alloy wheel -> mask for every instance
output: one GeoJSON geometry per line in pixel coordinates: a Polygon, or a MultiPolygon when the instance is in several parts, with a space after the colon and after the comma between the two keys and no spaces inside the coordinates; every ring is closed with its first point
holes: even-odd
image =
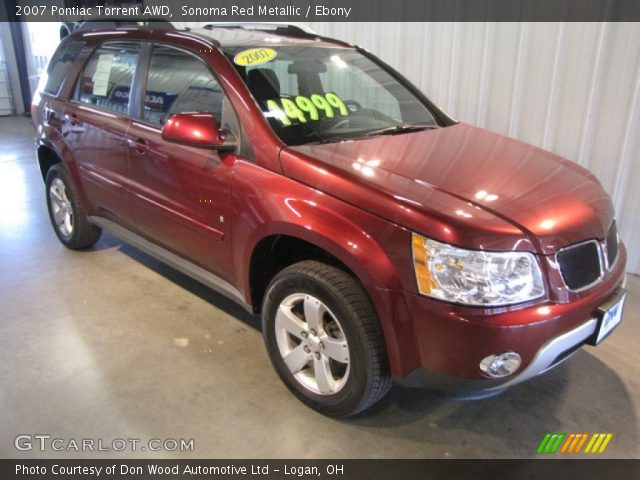
{"type": "Polygon", "coordinates": [[[275,336],[280,353],[285,364],[295,379],[308,390],[319,395],[332,395],[338,393],[347,382],[350,370],[349,348],[345,334],[337,318],[323,302],[313,296],[302,293],[296,293],[286,297],[279,305],[275,320],[275,336]]]}
{"type": "Polygon", "coordinates": [[[73,210],[71,201],[68,197],[65,184],[60,178],[55,178],[51,183],[49,190],[49,196],[51,204],[51,208],[56,227],[60,233],[65,237],[70,237],[73,232],[73,210]]]}

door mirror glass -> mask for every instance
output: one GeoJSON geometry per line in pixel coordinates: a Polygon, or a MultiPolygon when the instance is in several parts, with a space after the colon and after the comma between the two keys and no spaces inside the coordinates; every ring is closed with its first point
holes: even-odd
{"type": "Polygon", "coordinates": [[[205,112],[194,112],[192,113],[180,113],[171,115],[165,123],[162,130],[162,138],[167,141],[192,146],[222,150],[231,150],[235,149],[235,143],[226,137],[231,135],[219,129],[217,121],[213,114],[205,112]]]}

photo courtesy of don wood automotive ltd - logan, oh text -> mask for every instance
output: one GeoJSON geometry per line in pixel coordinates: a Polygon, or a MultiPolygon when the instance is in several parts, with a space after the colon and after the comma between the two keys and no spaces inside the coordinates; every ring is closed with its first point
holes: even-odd
{"type": "Polygon", "coordinates": [[[631,0],[18,0],[0,4],[0,381],[0,480],[156,479],[229,479],[454,480],[554,478],[640,479],[640,173],[640,1],[631,0]]]}

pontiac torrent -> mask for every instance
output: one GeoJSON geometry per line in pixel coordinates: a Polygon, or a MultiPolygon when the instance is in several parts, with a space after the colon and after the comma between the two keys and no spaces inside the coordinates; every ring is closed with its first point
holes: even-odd
{"type": "Polygon", "coordinates": [[[292,26],[271,28],[223,25],[183,31],[167,27],[103,27],[87,25],[65,38],[52,59],[33,102],[39,164],[46,187],[47,206],[55,234],[70,249],[88,249],[97,242],[103,228],[231,298],[261,317],[266,349],[282,382],[302,401],[326,415],[342,416],[360,413],[381,399],[393,383],[434,388],[470,398],[495,394],[554,367],[584,345],[597,345],[622,321],[626,251],[619,241],[612,203],[595,177],[583,168],[539,148],[451,119],[396,71],[364,49],[292,26]]]}

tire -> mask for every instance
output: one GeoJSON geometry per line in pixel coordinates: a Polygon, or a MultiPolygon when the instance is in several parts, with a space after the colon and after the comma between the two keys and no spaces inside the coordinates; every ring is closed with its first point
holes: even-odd
{"type": "Polygon", "coordinates": [[[50,219],[54,230],[60,241],[68,248],[78,250],[90,248],[99,240],[102,230],[89,222],[70,177],[63,164],[57,163],[48,170],[45,181],[47,205],[50,219]]]}
{"type": "Polygon", "coordinates": [[[304,261],[285,268],[274,277],[267,288],[262,309],[262,329],[267,350],[275,369],[285,384],[299,399],[312,408],[328,416],[341,417],[358,414],[370,407],[384,397],[391,387],[391,381],[383,335],[376,312],[367,295],[354,277],[335,267],[315,261],[304,261]]]}

